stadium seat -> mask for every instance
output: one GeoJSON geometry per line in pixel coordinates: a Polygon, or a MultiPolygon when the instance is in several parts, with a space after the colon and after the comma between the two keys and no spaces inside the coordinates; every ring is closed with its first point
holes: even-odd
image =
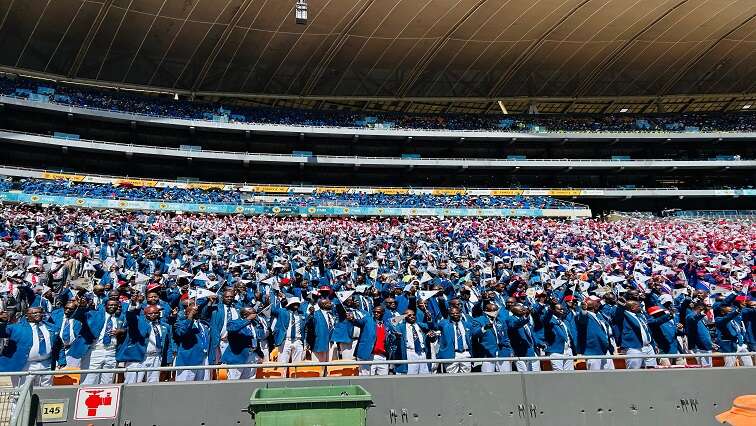
{"type": "Polygon", "coordinates": [[[359,376],[359,365],[337,365],[335,366],[328,366],[326,370],[326,376],[359,376]]]}
{"type": "MultiPolygon", "coordinates": [[[[280,367],[276,367],[272,365],[270,367],[265,367],[257,368],[256,373],[256,378],[261,379],[267,379],[286,378],[286,368],[280,367]]],[[[273,364],[271,363],[265,363],[268,364],[273,364]]]]}
{"type": "MultiPolygon", "coordinates": [[[[52,377],[52,382],[54,386],[78,385],[80,382],[80,374],[75,374],[71,373],[73,374],[56,375],[52,377]]],[[[61,370],[78,370],[78,367],[65,367],[61,370]]]]}
{"type": "Polygon", "coordinates": [[[289,378],[300,378],[319,377],[323,376],[323,371],[324,367],[320,366],[305,366],[301,367],[293,367],[289,368],[289,378]]]}

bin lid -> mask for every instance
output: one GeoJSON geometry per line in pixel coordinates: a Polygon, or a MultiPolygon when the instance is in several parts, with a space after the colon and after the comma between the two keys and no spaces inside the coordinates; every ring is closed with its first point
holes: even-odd
{"type": "Polygon", "coordinates": [[[328,402],[367,402],[372,401],[372,396],[361,385],[344,385],[342,386],[295,387],[271,388],[259,388],[255,390],[250,398],[250,406],[258,406],[280,404],[305,403],[328,402]]]}

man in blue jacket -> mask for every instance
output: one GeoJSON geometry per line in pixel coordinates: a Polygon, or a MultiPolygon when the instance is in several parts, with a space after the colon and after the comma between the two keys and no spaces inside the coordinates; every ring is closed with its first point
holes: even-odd
{"type": "Polygon", "coordinates": [[[236,306],[235,298],[236,294],[234,290],[230,288],[224,291],[221,299],[222,303],[218,305],[214,300],[208,303],[206,310],[209,314],[204,315],[210,317],[210,343],[211,353],[210,360],[214,363],[218,361],[228,345],[227,334],[227,325],[230,321],[240,319],[239,311],[236,306]]]}
{"type": "MultiPolygon", "coordinates": [[[[186,308],[184,312],[184,317],[178,319],[174,328],[174,333],[175,343],[177,348],[175,362],[175,366],[196,366],[207,365],[210,345],[210,334],[209,326],[199,319],[199,309],[196,304],[190,303],[186,308]]],[[[176,381],[201,381],[210,380],[210,370],[178,370],[176,376],[176,381]]]]}
{"type": "MultiPolygon", "coordinates": [[[[126,336],[124,341],[117,351],[116,358],[118,362],[124,362],[126,368],[153,368],[167,365],[171,362],[174,350],[172,335],[172,327],[166,323],[161,321],[161,308],[156,305],[151,305],[144,308],[144,315],[140,315],[140,310],[136,309],[126,312],[126,336]]],[[[160,371],[151,371],[147,372],[126,372],[124,383],[128,384],[141,382],[154,383],[159,382],[160,376],[160,371]]]]}
{"type": "MultiPolygon", "coordinates": [[[[478,352],[474,356],[484,358],[510,357],[512,354],[506,323],[500,319],[499,307],[492,301],[490,301],[483,306],[483,314],[473,320],[471,327],[472,335],[477,343],[478,352]]],[[[485,373],[502,372],[512,372],[511,361],[484,361],[481,367],[481,371],[485,373]]]]}
{"type": "Polygon", "coordinates": [[[443,319],[431,323],[431,328],[440,331],[439,342],[439,347],[436,357],[439,359],[454,359],[460,361],[448,364],[441,364],[442,371],[450,374],[459,373],[470,373],[472,365],[468,362],[464,362],[464,360],[471,358],[472,332],[469,324],[463,320],[461,310],[457,307],[453,307],[448,309],[449,319],[443,319]]]}
{"type": "MultiPolygon", "coordinates": [[[[512,314],[507,320],[507,329],[511,346],[514,356],[521,357],[536,357],[535,349],[536,343],[533,328],[530,323],[530,308],[520,303],[516,303],[512,308],[512,314]]],[[[540,371],[540,360],[532,360],[530,361],[516,361],[517,372],[532,371],[540,371]]]]}
{"type": "MultiPolygon", "coordinates": [[[[424,330],[416,321],[416,315],[414,311],[407,309],[404,314],[404,321],[399,322],[395,327],[395,333],[398,340],[398,348],[393,359],[398,359],[410,361],[416,361],[428,359],[428,344],[426,339],[428,330],[424,330]]],[[[427,363],[414,363],[410,364],[400,364],[395,366],[396,374],[402,374],[412,375],[419,374],[429,374],[429,367],[427,363]]]]}
{"type": "Polygon", "coordinates": [[[306,327],[308,339],[308,343],[311,348],[312,360],[323,362],[334,360],[337,345],[332,341],[332,337],[337,320],[333,312],[333,304],[329,298],[320,298],[317,303],[319,308],[317,311],[313,305],[308,308],[309,313],[307,320],[306,327]]]}
{"type": "MultiPolygon", "coordinates": [[[[678,336],[684,336],[683,325],[675,322],[674,318],[669,312],[658,306],[650,306],[647,310],[649,316],[648,325],[653,339],[656,343],[659,353],[664,354],[680,354],[681,352],[678,336]]],[[[684,365],[685,361],[684,357],[679,357],[674,360],[675,364],[680,365],[684,365]]],[[[671,359],[660,359],[660,363],[664,365],[671,365],[671,359]]]]}
{"type": "MultiPolygon", "coordinates": [[[[373,306],[372,316],[366,315],[361,318],[355,317],[353,313],[348,312],[346,315],[347,319],[360,329],[360,333],[354,353],[357,360],[362,361],[386,361],[391,353],[395,352],[396,338],[393,328],[389,322],[384,322],[384,307],[380,305],[373,306]]],[[[360,365],[360,376],[375,375],[389,375],[389,368],[388,364],[375,364],[373,365],[360,365]]]]}
{"type": "Polygon", "coordinates": [[[286,302],[285,307],[277,306],[273,306],[271,310],[271,315],[276,321],[274,329],[272,330],[273,338],[273,343],[278,349],[278,363],[301,362],[304,357],[304,345],[306,330],[306,316],[301,313],[299,309],[302,301],[297,297],[285,298],[282,292],[278,294],[282,302],[286,302]]]}
{"type": "MultiPolygon", "coordinates": [[[[614,352],[610,341],[611,331],[610,325],[605,321],[600,313],[600,303],[598,298],[588,298],[585,302],[585,309],[581,310],[576,317],[576,327],[578,331],[577,347],[578,355],[582,354],[587,356],[594,355],[610,355],[614,352]]],[[[611,370],[615,368],[611,359],[596,359],[588,358],[586,361],[586,370],[611,370]]]]}
{"type": "Polygon", "coordinates": [[[575,338],[565,320],[566,316],[566,312],[561,304],[556,303],[545,310],[542,318],[542,322],[544,330],[544,342],[546,346],[545,352],[547,356],[551,358],[552,371],[569,371],[574,370],[574,360],[569,360],[561,359],[561,357],[569,357],[573,356],[575,348],[575,338]]]}
{"type": "MultiPolygon", "coordinates": [[[[710,308],[702,301],[696,301],[688,312],[685,322],[689,348],[695,353],[710,353],[714,349],[709,330],[706,324],[706,313],[710,308]]],[[[700,356],[696,358],[702,367],[711,367],[711,356],[700,356]]]]}
{"type": "MultiPolygon", "coordinates": [[[[117,367],[116,353],[118,346],[122,341],[125,331],[120,311],[122,305],[116,300],[108,300],[100,309],[87,312],[82,333],[89,348],[88,352],[82,359],[81,365],[82,369],[109,369],[117,367]]],[[[90,385],[95,384],[108,384],[113,383],[114,373],[89,373],[83,377],[82,384],[90,385]]]]}
{"type": "MultiPolygon", "coordinates": [[[[0,312],[0,338],[8,338],[0,356],[0,372],[53,370],[56,368],[55,361],[60,366],[65,366],[65,355],[59,335],[59,328],[51,323],[42,322],[43,313],[42,309],[37,307],[27,308],[25,318],[14,324],[9,324],[8,312],[0,312]]],[[[35,385],[44,386],[51,386],[51,376],[36,376],[35,385]]],[[[11,378],[12,386],[17,387],[21,384],[22,376],[15,376],[11,378]]]]}
{"type": "MultiPolygon", "coordinates": [[[[717,342],[722,353],[735,353],[745,346],[745,327],[741,319],[740,311],[736,307],[729,305],[720,307],[720,316],[715,319],[717,334],[717,342]]],[[[752,359],[748,356],[725,356],[724,361],[724,367],[735,367],[739,357],[744,366],[752,366],[752,359]]]]}
{"type": "MultiPolygon", "coordinates": [[[[242,364],[254,364],[260,362],[259,351],[255,322],[257,318],[257,313],[255,309],[250,307],[246,307],[241,309],[240,315],[241,319],[232,320],[227,324],[228,338],[228,343],[221,357],[221,362],[232,366],[242,364]]],[[[256,375],[256,368],[236,368],[230,367],[228,370],[228,379],[233,380],[254,378],[256,375]]]]}
{"type": "MultiPolygon", "coordinates": [[[[81,360],[88,350],[88,346],[81,334],[83,324],[81,320],[81,315],[77,315],[78,303],[72,300],[65,303],[64,307],[55,309],[50,315],[50,319],[60,330],[59,334],[63,347],[66,352],[66,366],[73,367],[79,368],[81,365],[81,360]]],[[[83,314],[83,310],[78,312],[83,314]]]]}
{"type": "MultiPolygon", "coordinates": [[[[653,355],[656,353],[653,339],[639,302],[633,300],[629,301],[618,300],[617,307],[614,315],[614,320],[620,332],[618,339],[621,353],[625,353],[628,355],[653,355]]],[[[655,358],[627,358],[626,363],[626,369],[654,368],[657,364],[655,358]]]]}

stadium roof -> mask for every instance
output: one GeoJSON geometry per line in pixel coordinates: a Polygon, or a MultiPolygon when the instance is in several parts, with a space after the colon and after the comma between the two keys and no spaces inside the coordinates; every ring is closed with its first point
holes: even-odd
{"type": "MultiPolygon", "coordinates": [[[[0,2],[0,64],[7,70],[25,70],[76,79],[154,87],[221,96],[238,93],[303,98],[390,98],[394,99],[467,98],[471,101],[542,97],[568,98],[556,113],[574,107],[575,99],[605,99],[598,112],[620,106],[610,98],[636,96],[645,107],[661,97],[682,94],[718,94],[707,99],[720,103],[711,110],[738,109],[738,102],[756,91],[756,2],[747,0],[309,0],[309,20],[305,26],[294,23],[294,0],[13,0],[0,2]]],[[[700,102],[691,97],[680,104],[700,102]]]]}

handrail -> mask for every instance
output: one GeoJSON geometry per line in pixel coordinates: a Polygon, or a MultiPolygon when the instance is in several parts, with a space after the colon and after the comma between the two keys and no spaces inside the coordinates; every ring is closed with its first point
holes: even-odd
{"type": "Polygon", "coordinates": [[[30,424],[29,421],[31,414],[32,402],[33,380],[30,380],[32,376],[27,376],[27,379],[20,388],[18,398],[14,406],[8,425],[11,426],[26,426],[30,424]]]}
{"type": "Polygon", "coordinates": [[[586,360],[590,359],[603,360],[651,359],[658,358],[674,359],[679,358],[729,357],[756,356],[756,352],[722,353],[714,352],[706,353],[665,354],[599,355],[508,357],[452,359],[391,360],[379,361],[346,360],[324,362],[314,361],[287,363],[270,362],[266,363],[234,364],[197,365],[187,366],[145,367],[131,367],[100,369],[72,369],[49,371],[36,370],[32,371],[8,372],[0,372],[0,377],[27,376],[53,376],[73,374],[125,373],[132,372],[167,371],[200,370],[212,370],[234,368],[290,368],[320,366],[369,365],[391,365],[422,364],[426,363],[439,364],[491,362],[518,362],[560,360],[586,360]]]}
{"type": "MultiPolygon", "coordinates": [[[[619,167],[630,166],[637,167],[650,165],[655,162],[665,163],[665,167],[681,167],[679,163],[692,163],[692,165],[718,167],[711,163],[725,163],[729,166],[756,166],[756,160],[702,160],[634,159],[627,160],[613,159],[573,159],[569,158],[529,159],[473,158],[407,158],[397,157],[351,156],[317,155],[306,157],[289,154],[263,153],[252,153],[248,152],[208,150],[192,151],[171,147],[146,145],[83,139],[67,139],[36,133],[0,129],[0,133],[7,133],[13,135],[25,135],[52,140],[57,142],[41,142],[46,145],[68,146],[75,147],[80,143],[110,147],[136,148],[157,151],[166,151],[186,154],[187,157],[199,157],[205,154],[213,154],[229,156],[239,156],[238,160],[242,160],[246,157],[252,157],[258,161],[266,161],[264,157],[270,158],[271,162],[287,160],[292,163],[308,163],[313,159],[325,161],[332,160],[344,160],[377,161],[396,162],[409,165],[427,165],[432,166],[434,162],[441,162],[441,165],[455,166],[457,162],[461,164],[479,162],[499,163],[503,166],[525,166],[537,164],[556,164],[565,162],[590,165],[598,163],[610,163],[619,167]]],[[[93,145],[90,149],[99,149],[93,145]]],[[[84,145],[79,148],[89,148],[84,145]]],[[[123,152],[130,152],[127,148],[123,152]]]]}
{"type": "MultiPolygon", "coordinates": [[[[225,124],[270,126],[274,128],[278,127],[283,129],[287,127],[305,131],[312,129],[329,130],[370,130],[422,132],[436,133],[449,132],[472,135],[485,132],[492,133],[531,135],[535,134],[542,135],[555,135],[574,134],[595,135],[599,134],[616,135],[620,134],[643,135],[656,135],[705,134],[718,133],[746,134],[755,133],[733,130],[699,130],[698,132],[650,130],[599,130],[595,131],[587,130],[572,131],[568,130],[550,130],[536,132],[513,129],[456,129],[452,130],[444,129],[434,129],[402,127],[379,129],[371,129],[367,127],[349,126],[328,126],[293,124],[270,123],[255,121],[247,121],[241,122],[230,120],[225,124]]],[[[223,124],[225,123],[199,118],[176,117],[154,114],[149,114],[113,109],[107,109],[94,106],[83,106],[63,103],[50,99],[47,103],[69,109],[70,112],[76,109],[104,112],[138,118],[151,119],[159,119],[185,121],[189,123],[208,123],[223,124]]],[[[31,101],[23,97],[10,94],[0,95],[0,101],[6,98],[24,102],[28,106],[41,104],[36,101],[31,101]]]]}

